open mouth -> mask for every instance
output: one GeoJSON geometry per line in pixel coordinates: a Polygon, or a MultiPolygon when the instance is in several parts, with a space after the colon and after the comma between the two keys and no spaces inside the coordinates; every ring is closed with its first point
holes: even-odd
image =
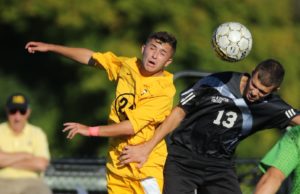
{"type": "Polygon", "coordinates": [[[155,62],[151,60],[149,60],[149,64],[152,66],[156,65],[155,64],[155,62]]]}

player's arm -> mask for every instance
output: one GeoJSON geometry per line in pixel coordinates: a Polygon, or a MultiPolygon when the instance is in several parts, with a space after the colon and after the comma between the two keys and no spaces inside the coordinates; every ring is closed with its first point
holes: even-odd
{"type": "Polygon", "coordinates": [[[300,125],[300,115],[295,116],[291,121],[291,124],[294,125],[300,125]]]}
{"type": "Polygon", "coordinates": [[[29,53],[42,52],[53,52],[59,54],[75,61],[79,62],[83,64],[88,64],[91,57],[94,52],[94,51],[88,49],[82,48],[67,47],[65,46],[60,45],[52,44],[42,42],[38,42],[30,41],[32,42],[28,42],[25,46],[25,49],[27,49],[29,53]]]}
{"type": "Polygon", "coordinates": [[[126,120],[119,123],[115,124],[99,126],[93,126],[93,127],[80,124],[81,123],[70,122],[64,123],[64,127],[63,132],[68,132],[67,137],[68,139],[72,139],[76,134],[80,134],[84,136],[89,136],[110,137],[119,136],[130,135],[134,135],[135,133],[132,125],[129,120],[126,120]]]}
{"type": "Polygon", "coordinates": [[[254,194],[274,194],[277,192],[285,178],[285,175],[278,169],[274,167],[270,167],[267,171],[261,178],[258,183],[256,187],[255,192],[254,194]]]}
{"type": "Polygon", "coordinates": [[[159,142],[163,140],[165,136],[174,130],[180,123],[184,118],[186,114],[184,110],[180,107],[178,106],[173,109],[171,113],[164,121],[156,130],[152,138],[148,141],[142,144],[134,146],[126,146],[122,152],[119,158],[120,164],[122,165],[127,164],[132,162],[136,162],[138,163],[138,167],[142,167],[142,166],[146,161],[149,155],[154,148],[159,142]]]}

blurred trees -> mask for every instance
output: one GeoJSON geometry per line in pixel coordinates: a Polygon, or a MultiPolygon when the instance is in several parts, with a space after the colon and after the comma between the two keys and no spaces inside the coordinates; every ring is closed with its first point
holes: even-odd
{"type": "MultiPolygon", "coordinates": [[[[25,0],[21,1],[11,0],[0,0],[1,59],[0,78],[0,103],[3,107],[6,99],[11,92],[21,91],[27,94],[31,99],[33,112],[31,122],[42,127],[48,133],[53,157],[78,156],[98,156],[103,154],[107,144],[107,139],[77,137],[69,143],[61,132],[63,121],[77,121],[90,125],[105,124],[108,113],[110,103],[114,96],[114,85],[108,81],[104,72],[80,65],[51,53],[38,53],[30,56],[24,48],[27,41],[35,40],[67,45],[77,47],[86,47],[94,50],[105,51],[110,50],[119,55],[130,56],[140,56],[140,49],[143,42],[150,32],[161,30],[171,31],[178,39],[178,48],[174,62],[167,70],[174,73],[184,70],[194,70],[208,72],[228,70],[249,71],[260,61],[271,57],[280,60],[285,66],[287,75],[280,93],[289,103],[299,108],[300,91],[298,90],[300,67],[297,63],[300,61],[300,36],[299,29],[300,17],[298,11],[300,7],[298,0],[276,1],[267,0],[263,1],[255,0],[238,1],[222,0],[205,0],[201,1],[191,0],[164,0],[160,1],[146,0],[137,1],[133,0],[91,0],[87,1],[75,0],[25,0]],[[247,26],[252,33],[254,43],[252,51],[245,60],[235,63],[222,62],[213,52],[210,44],[212,32],[219,24],[228,21],[235,21],[240,22],[247,26]]],[[[238,150],[238,155],[260,157],[279,135],[273,131],[258,134],[248,140],[238,150]],[[259,139],[265,148],[251,152],[259,139]]],[[[182,90],[185,86],[183,81],[175,81],[178,91],[182,90]]]]}

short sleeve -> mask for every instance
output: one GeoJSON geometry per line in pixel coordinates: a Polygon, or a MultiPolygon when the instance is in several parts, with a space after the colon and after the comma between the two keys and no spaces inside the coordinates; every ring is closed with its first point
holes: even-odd
{"type": "Polygon", "coordinates": [[[292,119],[296,116],[300,114],[300,112],[292,107],[284,101],[277,95],[273,95],[273,99],[269,102],[271,103],[265,103],[265,110],[261,110],[264,111],[266,111],[266,114],[268,114],[272,113],[270,119],[268,123],[268,128],[278,128],[283,129],[287,127],[291,122],[292,119]]]}
{"type": "Polygon", "coordinates": [[[107,73],[108,77],[111,81],[113,80],[117,80],[118,75],[121,67],[122,65],[122,58],[118,57],[114,54],[112,52],[108,52],[104,53],[97,52],[93,54],[92,57],[97,63],[96,64],[97,67],[101,67],[105,69],[107,73]]]}
{"type": "Polygon", "coordinates": [[[283,172],[286,177],[290,175],[290,174],[296,167],[299,161],[299,148],[298,150],[299,142],[299,135],[297,135],[294,130],[300,130],[300,128],[296,127],[285,133],[283,137],[275,144],[262,160],[259,167],[265,173],[267,169],[272,166],[278,169],[283,172]]]}

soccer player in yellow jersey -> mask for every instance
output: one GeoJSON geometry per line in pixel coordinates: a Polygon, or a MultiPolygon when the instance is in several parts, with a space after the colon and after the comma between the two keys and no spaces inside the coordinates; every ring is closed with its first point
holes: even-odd
{"type": "Polygon", "coordinates": [[[124,166],[120,166],[118,163],[119,154],[126,145],[134,145],[142,143],[150,139],[153,135],[155,130],[162,122],[171,111],[173,103],[173,97],[175,94],[175,88],[173,84],[173,75],[164,70],[172,61],[176,49],[177,39],[166,32],[157,32],[150,35],[145,43],[142,47],[142,59],[117,56],[111,52],[101,53],[82,48],[74,48],[40,42],[28,42],[25,47],[29,53],[42,52],[54,52],[84,64],[90,65],[103,68],[107,73],[109,79],[116,82],[117,86],[114,100],[111,105],[111,109],[109,117],[109,124],[104,126],[87,126],[79,123],[69,122],[64,124],[64,132],[68,132],[67,138],[71,139],[77,134],[88,136],[111,137],[109,145],[107,165],[107,186],[109,194],[141,194],[139,193],[154,194],[161,193],[163,182],[163,168],[167,152],[165,142],[158,144],[151,154],[149,161],[142,168],[138,168],[135,163],[124,166]]]}

